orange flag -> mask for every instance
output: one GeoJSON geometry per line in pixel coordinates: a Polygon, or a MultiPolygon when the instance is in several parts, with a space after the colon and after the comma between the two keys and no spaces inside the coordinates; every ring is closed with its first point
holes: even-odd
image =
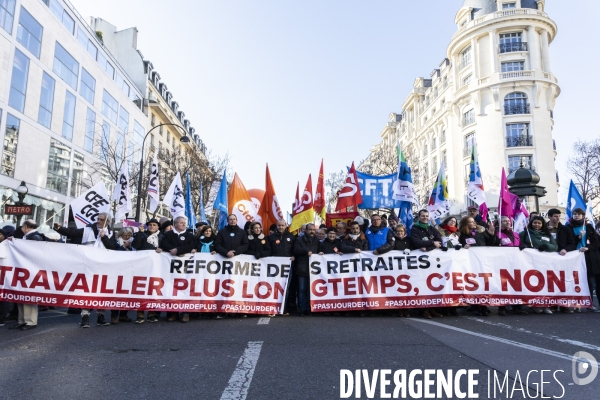
{"type": "Polygon", "coordinates": [[[263,230],[268,232],[269,227],[277,222],[278,220],[283,219],[283,214],[277,198],[273,184],[270,175],[268,164],[267,163],[266,170],[265,195],[264,196],[258,213],[262,220],[263,230]]]}
{"type": "Polygon", "coordinates": [[[345,212],[347,207],[353,206],[355,211],[356,211],[358,205],[362,203],[362,198],[359,187],[355,167],[353,162],[351,167],[347,175],[346,180],[338,196],[338,199],[336,207],[336,211],[344,210],[345,212]]]}
{"type": "Polygon", "coordinates": [[[324,173],[323,160],[322,158],[317,184],[316,191],[314,199],[314,207],[315,211],[320,217],[324,222],[326,219],[325,194],[324,183],[324,173]]]}
{"type": "Polygon", "coordinates": [[[261,222],[261,219],[244,185],[236,173],[228,191],[228,198],[229,214],[234,214],[237,218],[239,227],[243,228],[247,221],[254,221],[261,222]]]}
{"type": "Polygon", "coordinates": [[[289,228],[290,232],[297,230],[303,225],[307,223],[314,223],[314,212],[312,196],[312,179],[310,174],[307,183],[301,195],[297,192],[295,206],[293,210],[293,216],[292,223],[289,228]]]}

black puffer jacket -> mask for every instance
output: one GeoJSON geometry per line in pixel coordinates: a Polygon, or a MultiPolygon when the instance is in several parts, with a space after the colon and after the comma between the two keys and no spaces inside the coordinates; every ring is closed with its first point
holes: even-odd
{"type": "Polygon", "coordinates": [[[337,238],[332,241],[327,238],[326,238],[321,242],[319,243],[319,247],[318,251],[319,253],[328,254],[336,254],[341,251],[342,247],[342,242],[339,238],[338,240],[337,238]]]}
{"type": "MultiPolygon", "coordinates": [[[[144,232],[136,232],[133,237],[134,238],[132,244],[133,248],[139,251],[142,250],[155,250],[158,248],[153,245],[147,242],[148,237],[152,235],[146,231],[144,232]]],[[[160,231],[158,234],[158,247],[161,247],[162,239],[163,241],[164,235],[160,231]]]]}
{"type": "Polygon", "coordinates": [[[442,239],[437,229],[430,225],[427,229],[420,227],[415,224],[412,228],[410,234],[410,238],[413,244],[414,248],[418,249],[425,248],[427,252],[436,248],[434,244],[435,241],[442,243],[442,239]]]}
{"type": "Polygon", "coordinates": [[[258,236],[250,235],[248,237],[248,248],[245,253],[246,254],[255,256],[256,259],[258,259],[271,256],[271,249],[270,244],[267,237],[262,233],[258,236]]]}
{"type": "Polygon", "coordinates": [[[216,237],[214,245],[215,247],[215,251],[226,258],[229,251],[234,251],[236,256],[237,255],[245,254],[248,248],[248,238],[246,232],[235,224],[235,226],[227,225],[227,226],[219,230],[216,237]]]}
{"type": "Polygon", "coordinates": [[[577,240],[574,235],[573,230],[568,228],[566,226],[559,222],[557,227],[556,238],[555,236],[556,243],[558,247],[558,252],[563,251],[561,250],[566,250],[567,252],[577,250],[577,240]]]}
{"type": "Polygon", "coordinates": [[[356,240],[352,239],[348,233],[342,240],[342,253],[355,253],[357,248],[362,251],[369,251],[369,244],[368,240],[363,232],[361,232],[356,240]]]}
{"type": "Polygon", "coordinates": [[[293,255],[294,244],[296,240],[296,236],[290,233],[287,229],[282,233],[277,231],[269,236],[268,238],[271,249],[271,255],[279,257],[292,257],[293,255]]]}
{"type": "Polygon", "coordinates": [[[179,234],[172,230],[165,233],[162,241],[160,246],[163,251],[169,252],[173,249],[177,249],[177,255],[181,255],[189,253],[197,247],[196,240],[192,232],[184,232],[179,234]]]}
{"type": "Polygon", "coordinates": [[[403,239],[395,235],[394,236],[394,240],[393,245],[387,244],[381,247],[377,250],[379,254],[384,254],[392,250],[403,251],[406,249],[410,250],[414,250],[414,246],[409,236],[405,236],[403,239]]]}
{"type": "Polygon", "coordinates": [[[294,246],[294,252],[296,259],[294,273],[300,276],[309,276],[309,257],[308,253],[312,251],[312,254],[318,254],[319,246],[320,242],[314,235],[310,240],[308,236],[304,235],[296,239],[294,246]]]}

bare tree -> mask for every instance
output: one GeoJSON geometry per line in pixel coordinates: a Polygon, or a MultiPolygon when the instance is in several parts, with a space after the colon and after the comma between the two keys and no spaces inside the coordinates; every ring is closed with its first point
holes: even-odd
{"type": "Polygon", "coordinates": [[[577,140],[573,145],[573,155],[568,159],[567,166],[569,171],[573,178],[574,182],[579,189],[586,203],[593,197],[597,197],[598,187],[600,184],[600,139],[588,141],[577,140]]]}

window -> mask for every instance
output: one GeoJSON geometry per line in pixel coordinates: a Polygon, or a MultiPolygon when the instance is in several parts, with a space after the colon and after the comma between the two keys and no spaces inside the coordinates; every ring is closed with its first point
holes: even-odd
{"type": "Polygon", "coordinates": [[[80,43],[83,47],[90,55],[95,60],[97,59],[98,49],[88,37],[81,27],[78,27],[77,36],[77,38],[80,43]]]}
{"type": "Polygon", "coordinates": [[[158,153],[160,154],[162,151],[162,142],[159,141],[158,144],[158,153]]]}
{"type": "Polygon", "coordinates": [[[445,149],[442,153],[442,161],[444,165],[444,169],[447,170],[447,152],[445,149]]]}
{"type": "Polygon", "coordinates": [[[20,112],[24,112],[25,98],[28,76],[29,60],[22,52],[15,48],[15,54],[12,73],[11,86],[9,98],[9,105],[20,112]]]}
{"type": "Polygon", "coordinates": [[[446,141],[446,132],[444,128],[441,133],[440,142],[442,144],[444,144],[446,141]]]}
{"type": "Polygon", "coordinates": [[[500,34],[499,52],[502,53],[520,51],[527,51],[527,44],[521,41],[521,32],[512,32],[514,33],[500,34]]]}
{"type": "Polygon", "coordinates": [[[14,18],[15,6],[16,0],[0,0],[0,26],[7,32],[12,35],[12,30],[14,18]]]}
{"type": "Polygon", "coordinates": [[[25,8],[21,7],[17,37],[17,41],[30,51],[36,58],[40,57],[41,44],[43,29],[41,25],[37,22],[25,8]]]}
{"type": "Polygon", "coordinates": [[[103,159],[107,157],[108,149],[110,141],[110,126],[107,121],[103,121],[102,128],[101,146],[100,153],[103,159]]]}
{"type": "Polygon", "coordinates": [[[426,181],[429,176],[429,167],[427,162],[425,162],[423,166],[423,176],[426,181]]]}
{"type": "Polygon", "coordinates": [[[529,106],[527,103],[527,94],[520,92],[514,92],[509,94],[505,97],[504,102],[505,115],[524,114],[529,114],[529,106]]]}
{"type": "Polygon", "coordinates": [[[137,163],[138,161],[136,155],[137,157],[135,146],[133,142],[129,140],[128,150],[128,154],[127,152],[128,159],[127,159],[129,171],[133,170],[133,165],[134,159],[137,163]]]}
{"type": "Polygon", "coordinates": [[[470,64],[471,64],[472,58],[471,45],[464,50],[462,52],[460,56],[460,64],[459,69],[461,69],[465,67],[470,64]]]}
{"type": "Polygon", "coordinates": [[[463,156],[468,158],[471,154],[473,146],[475,142],[475,132],[472,132],[464,136],[464,143],[463,156]]]}
{"type": "Polygon", "coordinates": [[[514,156],[508,156],[508,164],[509,174],[515,171],[521,167],[521,163],[525,169],[532,169],[532,155],[516,155],[514,156]]]}
{"type": "Polygon", "coordinates": [[[71,149],[64,144],[51,138],[47,175],[46,188],[53,190],[65,195],[67,194],[67,190],[69,178],[69,174],[71,154],[71,149]]]}
{"type": "Polygon", "coordinates": [[[134,139],[138,145],[138,146],[142,147],[143,142],[145,135],[144,129],[142,125],[135,120],[134,121],[134,139]]]}
{"type": "Polygon", "coordinates": [[[38,116],[38,122],[42,125],[49,129],[51,128],[51,123],[53,107],[54,94],[55,84],[55,80],[51,77],[44,71],[42,82],[40,98],[40,102],[38,116]]]}
{"type": "Polygon", "coordinates": [[[77,85],[79,70],[79,63],[56,41],[53,71],[58,75],[70,86],[75,90],[77,90],[77,85]]]}
{"type": "Polygon", "coordinates": [[[113,66],[111,65],[101,51],[98,54],[97,60],[100,65],[101,68],[108,74],[111,79],[114,79],[114,74],[115,70],[113,66]]]}
{"type": "Polygon", "coordinates": [[[423,145],[423,149],[422,153],[423,157],[426,157],[428,154],[428,143],[426,142],[425,141],[423,145]]]}
{"type": "Polygon", "coordinates": [[[3,152],[2,159],[2,163],[0,171],[1,174],[6,175],[10,177],[14,177],[14,171],[18,141],[18,137],[20,126],[20,120],[10,114],[7,114],[6,131],[5,131],[3,152]]]}
{"type": "Polygon", "coordinates": [[[514,2],[510,2],[512,3],[503,3],[502,5],[502,9],[512,9],[516,8],[516,3],[514,2]]]}
{"type": "Polygon", "coordinates": [[[437,161],[437,157],[433,157],[432,162],[432,173],[435,173],[438,169],[437,161]]]}
{"type": "Polygon", "coordinates": [[[75,110],[76,98],[73,94],[68,91],[66,91],[65,103],[63,121],[62,136],[72,142],[74,126],[75,110]]]}
{"type": "Polygon", "coordinates": [[[501,72],[507,72],[520,71],[524,70],[524,61],[514,61],[510,62],[505,62],[501,63],[501,72]]]}
{"type": "Polygon", "coordinates": [[[93,148],[95,137],[95,129],[96,113],[91,109],[87,107],[85,131],[84,146],[85,150],[91,153],[93,152],[93,148]]]}
{"type": "Polygon", "coordinates": [[[463,115],[462,126],[464,127],[472,124],[475,123],[474,109],[470,109],[470,110],[464,113],[463,115]]]}
{"type": "Polygon", "coordinates": [[[463,78],[462,82],[462,86],[464,86],[469,85],[472,79],[472,75],[470,74],[463,78]]]}
{"type": "Polygon", "coordinates": [[[50,8],[53,13],[62,23],[68,31],[72,34],[74,34],[74,29],[75,25],[74,21],[71,17],[57,0],[43,0],[50,8]]]}
{"type": "Polygon", "coordinates": [[[101,112],[105,116],[113,123],[116,124],[117,122],[117,118],[119,105],[117,101],[105,90],[103,92],[103,99],[101,112]]]}
{"type": "Polygon", "coordinates": [[[81,78],[80,93],[89,103],[94,104],[95,88],[96,80],[89,74],[85,68],[82,68],[81,78]]]}
{"type": "Polygon", "coordinates": [[[155,120],[155,116],[152,112],[151,115],[151,127],[154,127],[156,125],[155,120]]]}
{"type": "Polygon", "coordinates": [[[437,143],[437,136],[434,134],[432,138],[431,147],[431,148],[432,153],[435,149],[436,151],[437,143]]]}
{"type": "Polygon", "coordinates": [[[533,146],[532,139],[529,133],[529,123],[512,123],[506,125],[506,133],[507,147],[533,146]]]}
{"type": "Polygon", "coordinates": [[[118,123],[118,127],[122,133],[127,134],[128,132],[129,117],[129,113],[121,106],[120,105],[120,110],[118,123]]]}
{"type": "Polygon", "coordinates": [[[125,94],[129,97],[130,93],[130,89],[129,85],[125,82],[124,78],[119,74],[117,72],[116,77],[117,75],[116,83],[117,81],[117,86],[121,88],[125,94]]]}
{"type": "Polygon", "coordinates": [[[119,166],[121,164],[123,157],[123,150],[125,143],[125,134],[119,131],[117,133],[117,139],[115,151],[116,158],[116,162],[119,166]]]}
{"type": "MultiPolygon", "coordinates": [[[[150,145],[150,149],[153,150],[155,149],[155,138],[154,134],[151,134],[150,145]]],[[[137,121],[136,122],[137,124],[137,121]]]]}
{"type": "Polygon", "coordinates": [[[70,193],[71,197],[78,197],[81,193],[83,176],[84,172],[84,159],[83,155],[74,150],[73,164],[70,193]]]}
{"type": "Polygon", "coordinates": [[[163,126],[161,126],[158,128],[159,134],[161,136],[163,136],[163,126]]]}

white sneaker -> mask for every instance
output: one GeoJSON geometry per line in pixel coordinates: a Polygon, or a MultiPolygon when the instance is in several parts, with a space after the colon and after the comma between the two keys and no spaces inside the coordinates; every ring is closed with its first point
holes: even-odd
{"type": "Polygon", "coordinates": [[[574,312],[578,313],[582,313],[582,309],[578,307],[576,307],[575,309],[574,307],[574,312]]]}
{"type": "Polygon", "coordinates": [[[550,308],[544,308],[543,311],[543,313],[550,315],[554,314],[553,313],[550,308]]]}
{"type": "Polygon", "coordinates": [[[592,307],[588,307],[588,310],[591,312],[599,312],[600,310],[594,306],[590,306],[592,307]]]}

